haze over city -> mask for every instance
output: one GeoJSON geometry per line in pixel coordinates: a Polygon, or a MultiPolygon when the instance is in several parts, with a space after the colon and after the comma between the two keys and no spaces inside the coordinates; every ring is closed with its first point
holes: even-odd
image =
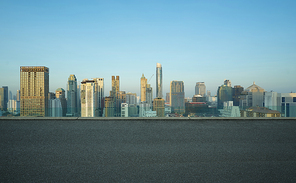
{"type": "Polygon", "coordinates": [[[195,82],[205,82],[206,87],[215,95],[218,87],[223,84],[224,79],[231,80],[233,86],[240,85],[246,88],[254,82],[267,91],[271,90],[285,93],[296,92],[295,78],[296,54],[296,1],[241,1],[237,2],[229,1],[130,1],[90,1],[86,2],[70,1],[45,1],[0,1],[0,64],[0,86],[8,86],[14,95],[20,86],[20,66],[45,66],[49,68],[49,77],[50,91],[54,91],[60,87],[66,89],[67,80],[70,74],[75,74],[79,81],[99,77],[105,79],[105,96],[111,89],[111,76],[116,75],[120,76],[120,90],[140,94],[140,79],[143,73],[148,80],[154,74],[150,82],[155,94],[155,69],[156,63],[161,63],[163,70],[163,94],[169,92],[170,81],[175,80],[184,81],[185,91],[185,97],[193,97],[195,82]]]}

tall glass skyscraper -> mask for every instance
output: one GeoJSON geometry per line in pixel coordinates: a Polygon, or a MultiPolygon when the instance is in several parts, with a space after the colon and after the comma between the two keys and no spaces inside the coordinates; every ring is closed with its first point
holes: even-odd
{"type": "Polygon", "coordinates": [[[161,98],[163,97],[162,92],[162,86],[163,88],[162,83],[162,65],[159,63],[157,63],[156,72],[156,98],[161,98]]]}
{"type": "Polygon", "coordinates": [[[78,109],[77,92],[77,79],[75,75],[70,75],[68,79],[67,88],[67,116],[78,116],[78,109]]]}
{"type": "Polygon", "coordinates": [[[40,66],[42,67],[36,67],[32,66],[34,67],[20,67],[20,88],[21,100],[20,104],[21,112],[20,116],[48,116],[48,104],[49,82],[49,69],[46,67],[40,66]]]}

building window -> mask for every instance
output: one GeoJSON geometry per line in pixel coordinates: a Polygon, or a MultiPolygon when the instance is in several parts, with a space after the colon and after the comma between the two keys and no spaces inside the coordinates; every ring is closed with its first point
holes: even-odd
{"type": "Polygon", "coordinates": [[[282,97],[282,102],[285,102],[285,97],[282,97]]]}
{"type": "Polygon", "coordinates": [[[296,102],[296,97],[293,97],[293,102],[296,102]]]}

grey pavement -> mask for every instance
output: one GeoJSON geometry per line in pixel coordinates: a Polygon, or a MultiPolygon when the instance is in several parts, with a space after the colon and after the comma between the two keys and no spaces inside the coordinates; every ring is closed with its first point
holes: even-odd
{"type": "Polygon", "coordinates": [[[296,182],[296,123],[295,119],[287,120],[261,120],[255,119],[215,120],[146,120],[142,119],[134,120],[89,120],[79,119],[61,120],[57,119],[13,120],[0,119],[0,182],[296,182]]]}

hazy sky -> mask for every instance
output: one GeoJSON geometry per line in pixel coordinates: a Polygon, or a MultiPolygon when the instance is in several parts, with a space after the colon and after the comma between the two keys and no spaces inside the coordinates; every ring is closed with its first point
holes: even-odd
{"type": "Polygon", "coordinates": [[[140,79],[143,72],[148,80],[154,74],[150,82],[155,96],[156,63],[161,63],[163,68],[164,97],[169,90],[170,80],[180,80],[184,81],[186,97],[192,97],[196,82],[205,82],[207,89],[216,94],[217,89],[225,79],[231,80],[232,86],[240,85],[246,88],[254,82],[269,92],[271,90],[283,93],[296,92],[296,0],[241,0],[237,1],[209,0],[200,1],[196,0],[188,1],[162,0],[132,1],[80,1],[68,0],[61,1],[1,0],[0,6],[0,87],[7,85],[14,94],[19,87],[19,66],[48,66],[50,71],[50,91],[54,91],[60,87],[66,89],[67,80],[70,74],[75,74],[79,81],[85,78],[92,78],[101,77],[105,79],[105,95],[109,95],[111,88],[111,75],[120,75],[120,90],[140,94],[140,79]]]}

